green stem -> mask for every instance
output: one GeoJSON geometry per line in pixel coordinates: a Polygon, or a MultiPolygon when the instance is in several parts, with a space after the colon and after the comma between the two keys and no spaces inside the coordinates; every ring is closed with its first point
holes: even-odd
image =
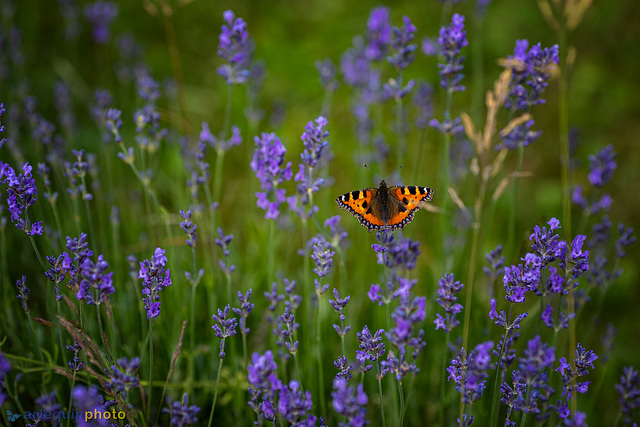
{"type": "MultiPolygon", "coordinates": [[[[447,362],[448,348],[450,340],[450,331],[447,331],[445,341],[445,345],[443,349],[442,356],[442,361],[440,385],[440,397],[443,401],[447,400],[445,398],[446,390],[445,386],[447,379],[446,370],[447,362]]],[[[445,411],[445,405],[441,404],[439,411],[440,425],[444,427],[445,411]]]]}
{"type": "Polygon", "coordinates": [[[399,425],[401,427],[403,426],[404,418],[405,406],[403,390],[402,381],[398,381],[398,388],[400,407],[400,414],[399,412],[400,418],[399,425]]]}
{"type": "MultiPolygon", "coordinates": [[[[378,383],[379,395],[380,405],[382,424],[383,427],[386,427],[386,422],[384,412],[383,397],[382,388],[382,384],[381,386],[382,379],[380,375],[380,362],[378,358],[376,361],[377,370],[378,376],[377,374],[378,383]]],[[[362,377],[363,379],[364,377],[364,373],[362,377]]]]}
{"type": "Polygon", "coordinates": [[[515,236],[515,224],[518,188],[518,177],[522,169],[524,146],[520,143],[518,146],[518,156],[516,174],[513,180],[511,198],[510,202],[511,206],[508,225],[508,244],[505,249],[505,253],[512,253],[514,248],[515,236]]]}
{"type": "Polygon", "coordinates": [[[151,425],[152,415],[151,400],[152,402],[152,396],[153,364],[153,350],[152,327],[153,323],[152,322],[153,319],[149,318],[149,367],[148,396],[147,403],[148,419],[149,425],[151,425]]]}
{"type": "Polygon", "coordinates": [[[38,249],[34,239],[32,235],[29,235],[29,238],[36,256],[44,271],[48,271],[47,263],[46,265],[38,249]]]}
{"type": "MultiPolygon", "coordinates": [[[[318,383],[320,402],[320,406],[321,414],[326,414],[325,390],[324,390],[322,354],[322,343],[321,339],[322,335],[321,320],[321,311],[322,307],[321,300],[321,295],[317,290],[318,306],[316,312],[316,338],[317,354],[318,376],[318,383]]],[[[344,350],[344,342],[343,344],[343,352],[344,350]]]]}
{"type": "MultiPolygon", "coordinates": [[[[216,404],[219,387],[219,385],[221,373],[223,361],[225,359],[221,358],[220,357],[218,368],[215,387],[213,400],[212,403],[212,407],[208,423],[208,427],[211,427],[214,413],[216,404]]],[[[224,348],[224,337],[222,343],[222,348],[224,348]]]]}

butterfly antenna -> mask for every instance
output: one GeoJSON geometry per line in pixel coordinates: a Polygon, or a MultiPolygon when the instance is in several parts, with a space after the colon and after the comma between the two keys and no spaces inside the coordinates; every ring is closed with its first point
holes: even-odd
{"type": "Polygon", "coordinates": [[[368,166],[367,164],[363,164],[364,167],[375,176],[374,177],[379,180],[380,178],[380,176],[376,173],[371,170],[368,166]]]}
{"type": "Polygon", "coordinates": [[[401,180],[400,177],[399,171],[403,168],[403,164],[400,165],[400,166],[391,173],[389,177],[392,178],[397,175],[398,179],[401,180]]]}

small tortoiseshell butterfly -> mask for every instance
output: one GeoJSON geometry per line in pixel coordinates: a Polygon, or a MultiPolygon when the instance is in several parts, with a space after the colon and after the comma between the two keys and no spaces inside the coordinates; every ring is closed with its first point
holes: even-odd
{"type": "Polygon", "coordinates": [[[350,192],[339,196],[336,200],[339,207],[346,210],[356,217],[369,231],[387,229],[393,230],[402,229],[413,220],[414,213],[422,208],[427,202],[432,200],[434,192],[431,188],[416,186],[394,186],[388,187],[384,179],[378,188],[369,188],[350,192]]]}

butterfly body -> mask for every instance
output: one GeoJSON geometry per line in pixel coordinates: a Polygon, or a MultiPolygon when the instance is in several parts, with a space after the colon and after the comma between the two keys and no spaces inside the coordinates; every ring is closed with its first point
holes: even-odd
{"type": "Polygon", "coordinates": [[[413,220],[415,212],[421,209],[428,201],[432,200],[434,191],[430,188],[418,186],[394,186],[388,187],[384,179],[378,188],[370,188],[348,192],[335,199],[339,207],[346,210],[356,217],[369,231],[387,229],[393,230],[402,229],[413,220]]]}

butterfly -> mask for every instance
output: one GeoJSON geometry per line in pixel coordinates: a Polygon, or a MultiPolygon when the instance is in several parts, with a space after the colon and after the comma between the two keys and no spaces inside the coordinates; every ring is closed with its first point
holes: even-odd
{"type": "Polygon", "coordinates": [[[384,179],[378,188],[369,188],[346,193],[335,199],[340,209],[346,210],[356,217],[369,231],[387,229],[393,230],[402,229],[413,220],[415,212],[421,209],[427,202],[432,200],[434,192],[431,188],[418,186],[394,186],[388,187],[384,179]]]}
{"type": "Polygon", "coordinates": [[[15,414],[11,412],[11,411],[7,409],[6,411],[7,413],[7,418],[12,422],[16,421],[20,416],[21,418],[21,414],[15,414]]]}

